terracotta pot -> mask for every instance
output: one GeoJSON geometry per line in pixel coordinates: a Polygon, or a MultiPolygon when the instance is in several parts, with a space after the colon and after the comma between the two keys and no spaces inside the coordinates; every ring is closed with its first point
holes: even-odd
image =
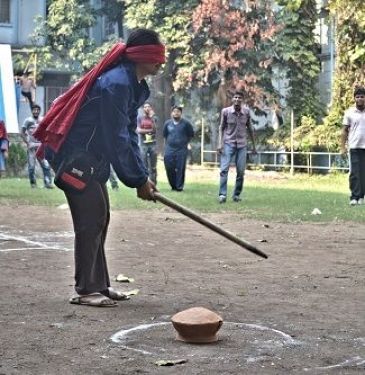
{"type": "Polygon", "coordinates": [[[192,343],[209,343],[218,341],[217,333],[223,323],[223,319],[215,313],[203,307],[194,307],[175,314],[171,319],[172,323],[177,332],[176,340],[192,343]]]}

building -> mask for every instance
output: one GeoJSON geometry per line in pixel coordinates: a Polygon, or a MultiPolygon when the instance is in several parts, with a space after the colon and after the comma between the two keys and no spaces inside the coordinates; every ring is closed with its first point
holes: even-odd
{"type": "MultiPolygon", "coordinates": [[[[30,1],[20,0],[0,0],[0,44],[11,45],[11,50],[13,55],[17,53],[27,62],[31,56],[31,52],[34,45],[31,36],[36,26],[35,21],[36,16],[46,16],[46,1],[42,0],[34,0],[30,1]]],[[[19,126],[23,122],[24,118],[30,115],[30,110],[25,98],[20,98],[19,102],[18,117],[18,122],[19,126]]],[[[45,88],[41,85],[37,85],[35,96],[36,102],[43,106],[45,94],[45,88]]],[[[30,67],[34,70],[35,66],[30,67]]]]}
{"type": "MultiPolygon", "coordinates": [[[[37,66],[37,56],[33,53],[34,45],[34,40],[32,40],[32,35],[35,30],[37,17],[46,18],[47,12],[46,0],[0,0],[0,44],[6,44],[11,46],[13,58],[16,56],[22,58],[28,71],[37,76],[39,80],[36,82],[35,101],[40,104],[44,111],[47,111],[54,99],[64,92],[70,84],[70,73],[57,70],[45,70],[39,72],[37,66]]],[[[111,22],[106,16],[98,17],[95,27],[89,29],[89,36],[95,40],[97,44],[101,44],[112,34],[120,34],[118,27],[122,27],[120,22],[111,22]]],[[[30,115],[30,110],[25,98],[21,96],[18,113],[18,119],[19,127],[23,123],[24,119],[30,115]]],[[[91,5],[96,9],[101,7],[106,4],[105,0],[90,0],[91,5]]],[[[13,72],[20,75],[23,72],[13,72]]]]}
{"type": "Polygon", "coordinates": [[[34,30],[35,25],[34,18],[39,15],[44,16],[46,15],[46,1],[42,0],[0,0],[0,42],[3,44],[9,44],[14,48],[22,48],[28,46],[32,46],[32,42],[30,36],[34,30]]]}

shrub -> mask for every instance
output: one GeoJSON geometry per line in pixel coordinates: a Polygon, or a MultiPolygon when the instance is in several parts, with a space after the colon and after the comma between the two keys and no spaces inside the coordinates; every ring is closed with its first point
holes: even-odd
{"type": "Polygon", "coordinates": [[[27,154],[23,146],[19,143],[11,143],[9,147],[9,154],[7,162],[7,168],[10,175],[14,176],[18,176],[23,170],[24,169],[27,162],[27,154]]]}

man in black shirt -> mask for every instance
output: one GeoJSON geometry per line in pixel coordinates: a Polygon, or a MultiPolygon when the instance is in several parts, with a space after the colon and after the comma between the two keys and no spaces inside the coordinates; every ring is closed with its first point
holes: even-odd
{"type": "Polygon", "coordinates": [[[186,163],[188,151],[188,145],[194,135],[194,131],[190,122],[182,118],[182,107],[175,106],[172,108],[171,119],[165,122],[163,130],[163,134],[165,141],[165,146],[164,161],[167,177],[172,190],[178,191],[182,191],[184,187],[186,163]]]}

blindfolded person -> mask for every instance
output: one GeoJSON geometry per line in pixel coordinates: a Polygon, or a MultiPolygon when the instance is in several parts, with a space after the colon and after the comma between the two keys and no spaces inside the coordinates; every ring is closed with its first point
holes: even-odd
{"type": "Polygon", "coordinates": [[[146,29],[137,29],[132,31],[126,43],[117,43],[101,61],[77,83],[55,101],[35,134],[42,142],[42,149],[38,152],[43,152],[56,173],[55,184],[64,190],[71,211],[75,235],[75,288],[77,295],[70,299],[70,303],[95,306],[110,307],[116,305],[116,300],[126,299],[124,294],[111,289],[104,249],[110,214],[109,201],[106,184],[109,177],[111,164],[121,182],[129,187],[137,189],[137,196],[144,200],[154,200],[155,185],[149,178],[138,147],[138,137],[136,132],[138,108],[146,101],[150,93],[144,77],[151,75],[156,75],[165,60],[165,48],[156,32],[146,29]]]}

